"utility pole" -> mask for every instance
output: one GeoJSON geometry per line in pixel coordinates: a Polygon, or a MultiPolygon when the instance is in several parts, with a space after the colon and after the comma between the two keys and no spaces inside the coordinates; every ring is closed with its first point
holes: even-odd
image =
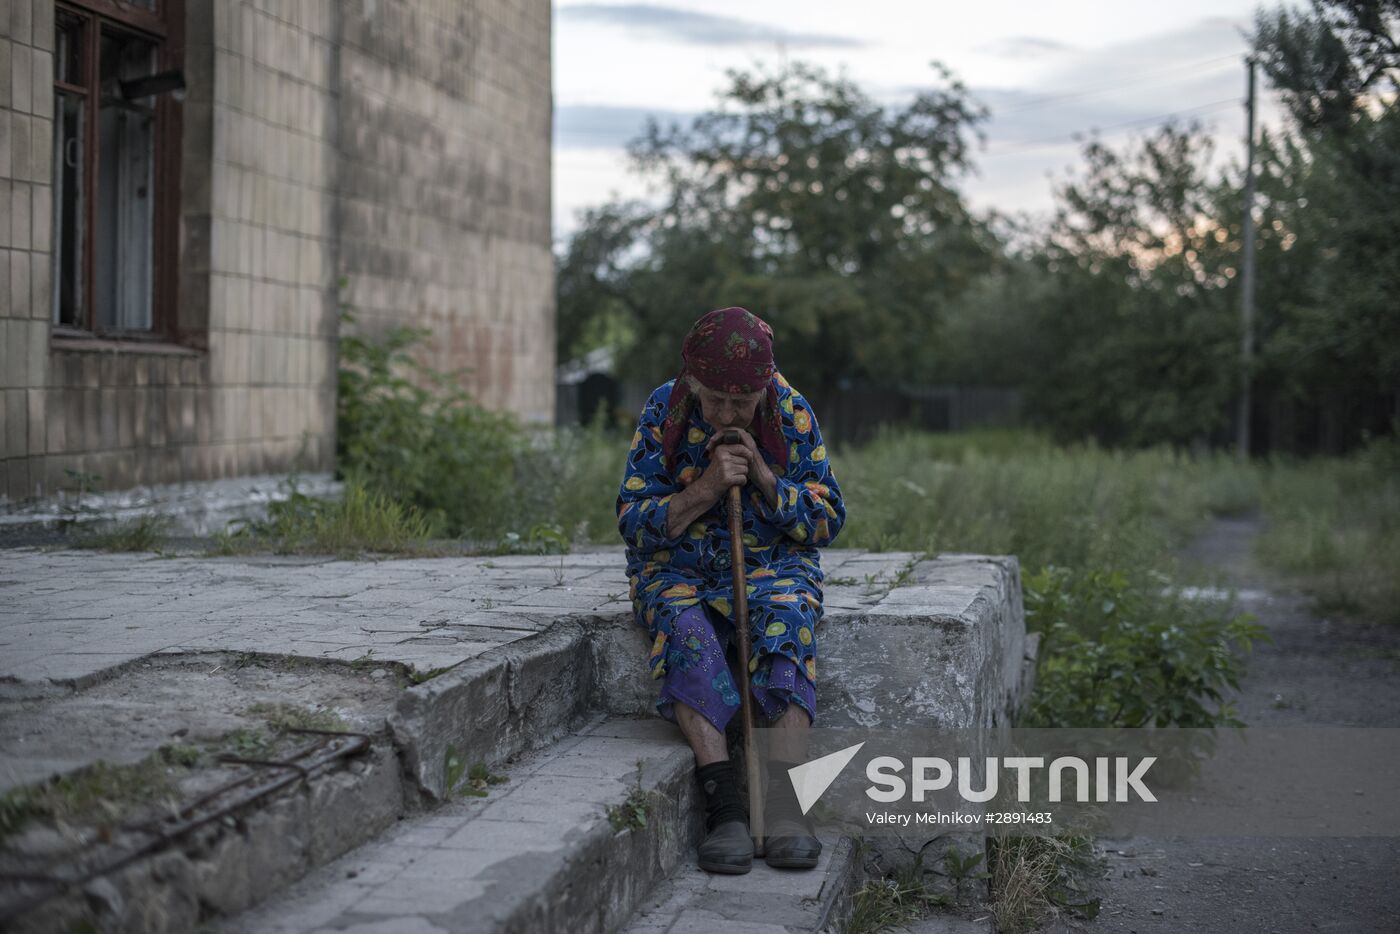
{"type": "Polygon", "coordinates": [[[1254,161],[1255,155],[1256,62],[1251,54],[1245,60],[1247,72],[1246,127],[1246,168],[1244,194],[1241,269],[1241,314],[1242,332],[1239,403],[1237,418],[1237,459],[1242,462],[1248,460],[1250,452],[1250,416],[1252,405],[1252,373],[1254,349],[1254,320],[1255,234],[1253,212],[1255,185],[1254,161]]]}

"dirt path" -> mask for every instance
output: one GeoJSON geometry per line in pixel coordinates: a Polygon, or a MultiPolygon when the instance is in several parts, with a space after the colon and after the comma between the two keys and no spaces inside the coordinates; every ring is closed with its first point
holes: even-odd
{"type": "MultiPolygon", "coordinates": [[[[1078,930],[1092,934],[1179,934],[1186,931],[1261,934],[1326,931],[1385,934],[1400,932],[1400,838],[1205,838],[1172,840],[1132,838],[1099,841],[1108,851],[1101,916],[1095,921],[1048,925],[1044,931],[1078,930]]],[[[1234,702],[1240,718],[1251,726],[1327,725],[1400,727],[1400,630],[1321,618],[1311,611],[1308,600],[1262,569],[1253,558],[1252,546],[1261,524],[1256,518],[1220,521],[1182,557],[1216,571],[1225,585],[1239,589],[1239,608],[1254,613],[1275,641],[1256,645],[1234,702]]]]}

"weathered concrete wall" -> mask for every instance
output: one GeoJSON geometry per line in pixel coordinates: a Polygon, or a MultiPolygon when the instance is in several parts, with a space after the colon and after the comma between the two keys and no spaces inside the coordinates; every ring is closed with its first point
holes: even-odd
{"type": "Polygon", "coordinates": [[[342,4],[343,34],[340,63],[341,238],[340,273],[347,279],[347,297],[364,329],[374,333],[396,323],[410,323],[433,332],[426,360],[439,369],[471,368],[464,381],[479,402],[546,424],[554,418],[554,316],[550,202],[551,91],[550,40],[551,9],[548,0],[472,0],[431,4],[418,0],[367,0],[342,4]]]}
{"type": "Polygon", "coordinates": [[[69,418],[81,426],[85,412],[84,397],[48,400],[51,364],[48,348],[52,179],[53,95],[49,90],[53,81],[54,6],[51,0],[11,0],[0,8],[0,496],[20,496],[29,492],[31,470],[44,474],[44,460],[29,455],[64,452],[69,418]],[[50,418],[49,411],[62,412],[62,417],[50,418]]]}
{"type": "MultiPolygon", "coordinates": [[[[868,575],[885,581],[874,589],[829,583],[824,592],[824,616],[818,628],[818,728],[894,731],[903,728],[993,730],[1007,727],[1028,698],[1032,685],[1026,656],[1035,654],[1026,637],[1018,562],[1014,557],[947,554],[914,563],[904,584],[892,587],[887,583],[909,554],[859,553],[849,559],[840,551],[824,555],[824,568],[839,554],[844,559],[834,574],[861,579],[868,575]]],[[[650,645],[644,631],[626,613],[596,621],[591,636],[596,685],[592,705],[614,715],[651,714],[659,685],[648,676],[645,661],[650,645]]]]}
{"type": "Polygon", "coordinates": [[[0,26],[0,287],[0,499],[49,495],[69,483],[67,469],[100,475],[102,489],[331,467],[334,449],[335,344],[342,301],[356,306],[362,330],[376,334],[395,324],[414,324],[434,332],[426,361],[442,369],[472,368],[466,384],[482,403],[547,422],[553,414],[553,278],[550,248],[550,7],[540,0],[479,0],[449,4],[420,0],[186,0],[186,96],[182,117],[178,340],[157,345],[52,338],[50,325],[53,0],[12,0],[0,26]]]}
{"type": "Polygon", "coordinates": [[[192,119],[186,133],[185,159],[187,184],[186,217],[208,208],[207,258],[197,256],[204,243],[187,240],[186,273],[192,295],[207,295],[215,458],[203,475],[217,477],[288,470],[300,451],[308,469],[329,469],[334,451],[336,299],[335,290],[335,188],[338,177],[335,144],[335,4],[322,0],[293,3],[193,0],[189,5],[207,12],[211,40],[206,63],[198,46],[190,49],[191,66],[211,78],[209,136],[196,135],[204,120],[192,119]],[[207,191],[207,207],[187,196],[207,191]],[[203,270],[208,284],[191,281],[203,270]]]}

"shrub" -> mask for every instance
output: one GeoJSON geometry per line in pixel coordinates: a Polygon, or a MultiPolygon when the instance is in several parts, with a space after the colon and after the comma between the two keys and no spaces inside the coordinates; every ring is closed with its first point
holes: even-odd
{"type": "Polygon", "coordinates": [[[377,341],[355,336],[341,337],[337,422],[339,474],[373,493],[389,496],[425,517],[439,534],[470,539],[488,550],[556,550],[576,539],[615,540],[614,501],[626,451],[625,439],[608,437],[601,426],[583,430],[531,431],[509,416],[487,411],[475,404],[461,384],[460,373],[442,373],[415,360],[412,351],[428,332],[399,326],[377,341]]]}
{"type": "MultiPolygon", "coordinates": [[[[523,446],[520,432],[508,417],[486,411],[473,404],[454,374],[441,373],[417,362],[409,350],[427,336],[428,331],[396,326],[378,342],[355,336],[341,337],[337,416],[337,462],[339,475],[372,491],[389,495],[423,513],[446,534],[457,535],[470,530],[490,535],[504,532],[514,494],[515,459],[523,446]]],[[[354,317],[344,314],[343,321],[351,323],[354,317]]]]}
{"type": "Polygon", "coordinates": [[[1111,728],[1244,726],[1222,694],[1226,686],[1238,689],[1239,660],[1235,649],[1249,650],[1252,640],[1267,636],[1248,614],[1228,617],[1216,603],[1187,600],[1179,592],[1133,583],[1123,571],[1077,571],[1049,565],[1025,579],[1024,588],[1028,629],[1043,633],[1036,688],[1023,727],[1111,728]]]}

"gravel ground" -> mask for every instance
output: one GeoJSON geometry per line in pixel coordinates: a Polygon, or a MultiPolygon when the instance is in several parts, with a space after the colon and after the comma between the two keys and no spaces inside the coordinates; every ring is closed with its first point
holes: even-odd
{"type": "MultiPolygon", "coordinates": [[[[1219,838],[1163,839],[1100,839],[1108,851],[1108,868],[1102,883],[1102,912],[1094,921],[1053,922],[1041,931],[1081,931],[1090,934],[1178,934],[1185,931],[1260,934],[1326,931],[1400,933],[1400,838],[1219,838]]],[[[1260,567],[1251,554],[1260,519],[1221,520],[1182,557],[1214,571],[1224,584],[1242,590],[1238,608],[1254,613],[1272,635],[1273,643],[1257,643],[1234,701],[1240,718],[1251,726],[1326,725],[1400,727],[1400,630],[1317,616],[1306,598],[1260,567]]]]}

